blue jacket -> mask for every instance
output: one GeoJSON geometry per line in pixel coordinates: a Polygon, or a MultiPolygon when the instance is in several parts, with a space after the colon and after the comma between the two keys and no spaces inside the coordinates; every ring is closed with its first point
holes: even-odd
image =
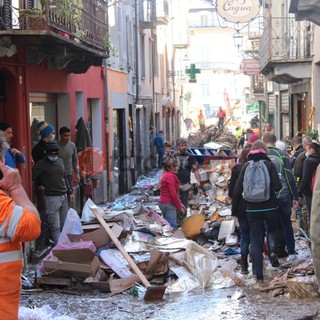
{"type": "Polygon", "coordinates": [[[10,167],[15,169],[16,168],[17,168],[16,164],[19,163],[25,163],[26,159],[24,155],[22,154],[21,156],[15,155],[14,155],[11,153],[11,149],[8,149],[5,154],[4,159],[5,157],[5,164],[10,167]]]}
{"type": "Polygon", "coordinates": [[[162,135],[158,134],[157,134],[154,140],[155,147],[156,147],[158,151],[163,151],[164,153],[164,139],[162,135]]]}

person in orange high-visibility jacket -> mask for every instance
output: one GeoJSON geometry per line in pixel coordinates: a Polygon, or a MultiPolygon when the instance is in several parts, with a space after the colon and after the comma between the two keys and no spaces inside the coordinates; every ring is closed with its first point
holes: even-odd
{"type": "Polygon", "coordinates": [[[38,237],[40,233],[40,218],[37,210],[27,195],[21,184],[21,179],[18,170],[6,166],[3,162],[3,156],[8,146],[3,137],[4,136],[0,136],[0,170],[3,176],[0,180],[0,319],[7,320],[17,320],[19,307],[21,286],[21,276],[23,265],[22,242],[32,241],[38,237]]]}

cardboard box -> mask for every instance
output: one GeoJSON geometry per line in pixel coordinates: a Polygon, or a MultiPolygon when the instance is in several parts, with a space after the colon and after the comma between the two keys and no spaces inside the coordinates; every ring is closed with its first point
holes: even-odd
{"type": "MultiPolygon", "coordinates": [[[[68,237],[71,242],[90,241],[94,242],[95,246],[99,248],[106,245],[109,241],[110,243],[110,238],[104,228],[97,224],[86,229],[91,231],[89,231],[82,234],[67,234],[68,237]],[[97,230],[92,230],[95,229],[97,230]]],[[[114,234],[117,238],[122,234],[123,228],[119,225],[116,223],[108,223],[109,226],[114,234]]],[[[86,230],[85,228],[84,231],[86,230]]]]}
{"type": "Polygon", "coordinates": [[[90,276],[94,278],[101,263],[97,255],[89,249],[85,248],[83,249],[59,250],[52,250],[53,256],[48,260],[43,260],[43,265],[46,273],[50,273],[50,275],[66,277],[70,277],[85,278],[90,276]]]}
{"type": "Polygon", "coordinates": [[[105,230],[101,227],[100,228],[93,231],[81,234],[67,234],[68,237],[71,242],[90,241],[91,241],[95,244],[96,248],[99,248],[106,245],[109,241],[110,239],[105,230]]]}

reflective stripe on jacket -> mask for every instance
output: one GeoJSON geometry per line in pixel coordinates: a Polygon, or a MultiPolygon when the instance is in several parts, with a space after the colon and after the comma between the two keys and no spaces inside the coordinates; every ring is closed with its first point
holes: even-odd
{"type": "Polygon", "coordinates": [[[36,239],[40,233],[40,220],[32,213],[15,204],[15,203],[7,194],[0,190],[0,263],[3,263],[20,260],[22,259],[22,254],[18,252],[21,251],[21,242],[27,242],[36,239]]]}

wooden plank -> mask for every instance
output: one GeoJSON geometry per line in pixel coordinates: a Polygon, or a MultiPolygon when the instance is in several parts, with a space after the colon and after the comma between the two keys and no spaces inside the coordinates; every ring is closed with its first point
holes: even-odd
{"type": "Polygon", "coordinates": [[[65,286],[69,288],[73,287],[72,286],[72,282],[71,279],[64,278],[50,277],[37,277],[35,282],[36,286],[36,288],[39,288],[43,286],[65,286]]]}

